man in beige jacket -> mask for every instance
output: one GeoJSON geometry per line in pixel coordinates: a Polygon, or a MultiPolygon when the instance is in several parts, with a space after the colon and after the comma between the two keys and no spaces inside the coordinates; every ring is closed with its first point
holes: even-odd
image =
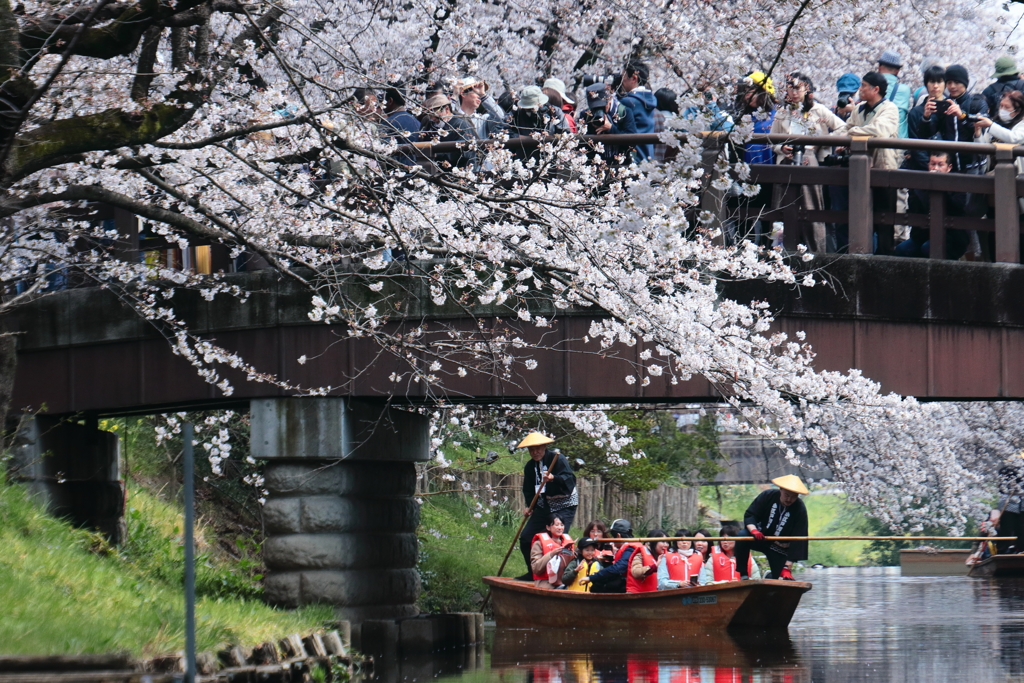
{"type": "MultiPolygon", "coordinates": [[[[886,98],[888,84],[884,76],[877,72],[869,72],[863,76],[859,90],[860,102],[849,117],[844,134],[851,136],[864,136],[878,138],[897,138],[899,131],[899,111],[896,105],[886,98]]],[[[875,149],[872,153],[872,169],[894,170],[899,169],[903,155],[902,150],[892,149],[875,149]]],[[[880,188],[872,188],[873,208],[875,212],[896,212],[896,188],[880,188]]],[[[891,254],[893,247],[893,237],[892,226],[885,226],[881,232],[877,225],[878,241],[876,253],[891,254]]]]}

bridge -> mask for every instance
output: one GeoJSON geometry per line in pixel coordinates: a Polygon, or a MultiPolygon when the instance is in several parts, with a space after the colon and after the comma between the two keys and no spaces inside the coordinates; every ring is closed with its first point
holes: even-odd
{"type": "MultiPolygon", "coordinates": [[[[188,363],[172,354],[165,339],[104,289],[82,287],[48,294],[3,319],[4,329],[19,332],[17,373],[12,403],[18,410],[46,408],[14,455],[18,473],[71,513],[88,506],[92,519],[108,525],[118,517],[118,443],[95,434],[95,417],[249,405],[252,422],[252,456],[266,460],[267,598],[286,607],[320,601],[337,605],[340,616],[354,620],[410,616],[418,592],[414,463],[427,457],[428,432],[425,418],[384,405],[389,398],[416,404],[432,398],[422,384],[391,382],[391,373],[405,371],[402,361],[380,351],[371,340],[348,338],[343,327],[311,322],[307,316],[310,293],[266,270],[227,276],[252,294],[245,305],[223,296],[207,302],[195,293],[180,291],[174,297],[175,312],[194,332],[240,354],[254,366],[295,386],[332,388],[324,398],[292,398],[292,392],[227,371],[236,391],[229,397],[199,379],[188,363]],[[86,414],[87,425],[63,425],[58,416],[86,414]],[[78,472],[74,496],[66,488],[66,472],[78,472]],[[87,466],[74,466],[81,458],[87,443],[87,466]]],[[[992,146],[997,162],[994,176],[960,176],[871,170],[866,160],[873,145],[889,142],[829,138],[831,144],[848,143],[853,151],[849,169],[753,168],[753,178],[778,183],[832,183],[850,186],[850,213],[808,212],[787,205],[771,215],[790,226],[809,221],[848,220],[853,255],[823,256],[808,264],[827,283],[810,289],[749,281],[724,285],[722,295],[739,301],[766,300],[778,315],[775,328],[793,334],[802,329],[817,352],[816,367],[842,371],[857,367],[888,391],[935,400],[1017,400],[1024,397],[1024,306],[1017,295],[1024,287],[1024,268],[1020,268],[1017,200],[1024,192],[1011,163],[1020,150],[992,146]],[[994,231],[997,264],[867,255],[874,230],[896,222],[938,228],[994,231]],[[870,187],[919,187],[931,193],[933,211],[925,217],[872,211],[870,187]],[[943,213],[942,192],[966,189],[994,197],[992,219],[952,219],[943,213]]],[[[543,331],[510,318],[508,310],[483,306],[470,309],[433,305],[421,282],[413,282],[397,328],[425,325],[428,330],[477,330],[521,336],[528,344],[520,354],[538,359],[540,370],[503,379],[483,372],[445,378],[444,394],[449,400],[484,403],[532,402],[543,392],[551,403],[716,402],[721,399],[710,383],[700,378],[676,384],[655,376],[649,386],[625,383],[644,345],[604,350],[584,339],[599,310],[560,310],[537,301],[531,312],[552,318],[554,326],[543,331]]],[[[702,201],[721,210],[721,198],[709,193],[702,201]]]]}

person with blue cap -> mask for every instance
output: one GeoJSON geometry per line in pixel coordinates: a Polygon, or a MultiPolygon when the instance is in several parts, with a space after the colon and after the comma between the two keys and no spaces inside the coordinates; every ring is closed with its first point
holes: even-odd
{"type": "Polygon", "coordinates": [[[838,94],[837,103],[833,111],[837,116],[845,121],[853,111],[856,100],[856,95],[859,89],[861,81],[859,76],[850,72],[846,72],[836,81],[836,89],[838,94]]]}
{"type": "Polygon", "coordinates": [[[911,107],[911,88],[907,85],[899,82],[899,72],[904,64],[902,58],[896,51],[886,49],[878,59],[878,72],[884,76],[888,84],[886,98],[895,104],[899,113],[899,124],[898,137],[906,139],[908,132],[908,126],[907,122],[909,111],[911,107]]]}

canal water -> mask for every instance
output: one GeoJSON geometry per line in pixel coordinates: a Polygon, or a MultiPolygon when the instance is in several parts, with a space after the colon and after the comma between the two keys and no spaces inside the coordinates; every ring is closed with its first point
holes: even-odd
{"type": "Polygon", "coordinates": [[[969,681],[973,683],[1024,682],[1024,579],[992,580],[963,577],[902,577],[898,568],[807,569],[799,578],[813,583],[813,590],[805,594],[787,633],[773,635],[736,633],[679,640],[666,633],[665,638],[608,642],[596,637],[583,622],[574,633],[554,633],[545,630],[497,629],[489,631],[487,644],[480,649],[421,659],[379,663],[376,679],[385,683],[410,683],[427,680],[460,683],[813,683],[969,681]]]}

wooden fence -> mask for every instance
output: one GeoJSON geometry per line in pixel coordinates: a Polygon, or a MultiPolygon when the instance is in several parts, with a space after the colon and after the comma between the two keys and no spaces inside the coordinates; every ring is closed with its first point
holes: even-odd
{"type": "MultiPolygon", "coordinates": [[[[607,523],[617,518],[626,518],[633,522],[634,528],[654,528],[663,525],[686,525],[698,520],[698,489],[694,487],[680,487],[661,485],[653,490],[639,493],[624,490],[616,484],[597,477],[577,477],[580,502],[573,527],[581,530],[590,520],[599,519],[607,523]]],[[[524,507],[521,490],[523,478],[521,474],[505,475],[487,471],[447,472],[456,477],[455,481],[443,480],[443,473],[421,468],[417,484],[417,494],[444,491],[463,492],[465,483],[469,485],[469,493],[479,492],[489,486],[498,493],[499,500],[507,496],[509,504],[516,507],[524,507]]],[[[664,530],[671,533],[675,528],[664,530]]]]}

